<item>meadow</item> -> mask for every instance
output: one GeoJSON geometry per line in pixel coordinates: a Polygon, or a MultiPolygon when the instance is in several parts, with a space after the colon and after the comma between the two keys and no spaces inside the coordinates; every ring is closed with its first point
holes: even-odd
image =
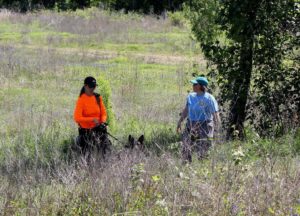
{"type": "MultiPolygon", "coordinates": [[[[283,137],[272,139],[262,139],[248,125],[246,141],[226,142],[220,130],[209,157],[203,161],[194,160],[191,164],[183,165],[180,159],[180,136],[174,131],[187,94],[190,89],[189,81],[195,73],[206,73],[206,64],[198,44],[194,41],[187,23],[175,23],[169,18],[103,11],[94,8],[82,11],[57,13],[52,11],[43,11],[34,13],[20,14],[4,11],[0,11],[0,197],[0,215],[300,215],[300,130],[296,129],[283,137]],[[77,127],[73,120],[74,107],[84,79],[89,74],[104,82],[99,88],[109,98],[111,114],[110,132],[125,143],[129,134],[137,136],[144,134],[149,151],[147,155],[138,151],[125,151],[121,144],[112,139],[114,147],[112,154],[106,161],[96,159],[90,167],[82,158],[70,154],[70,148],[77,134],[77,127]]],[[[213,90],[218,100],[218,89],[215,82],[213,90]]]]}

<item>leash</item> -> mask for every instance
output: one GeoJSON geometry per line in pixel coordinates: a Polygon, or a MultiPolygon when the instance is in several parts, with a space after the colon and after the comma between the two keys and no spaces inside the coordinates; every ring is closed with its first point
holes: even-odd
{"type": "Polygon", "coordinates": [[[104,133],[105,133],[117,141],[123,145],[125,144],[116,137],[108,132],[107,129],[108,124],[107,123],[103,123],[101,126],[101,124],[97,127],[100,127],[100,130],[104,133]]]}
{"type": "Polygon", "coordinates": [[[125,146],[126,145],[117,138],[108,132],[106,131],[107,136],[108,135],[117,141],[121,144],[125,146]]]}

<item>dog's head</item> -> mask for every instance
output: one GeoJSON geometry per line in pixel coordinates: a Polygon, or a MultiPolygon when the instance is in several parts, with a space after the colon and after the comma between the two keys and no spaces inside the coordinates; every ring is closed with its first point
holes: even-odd
{"type": "Polygon", "coordinates": [[[128,143],[124,146],[127,148],[133,149],[136,148],[143,150],[145,146],[144,145],[144,135],[141,135],[136,141],[135,138],[133,136],[129,135],[128,138],[128,143]]]}

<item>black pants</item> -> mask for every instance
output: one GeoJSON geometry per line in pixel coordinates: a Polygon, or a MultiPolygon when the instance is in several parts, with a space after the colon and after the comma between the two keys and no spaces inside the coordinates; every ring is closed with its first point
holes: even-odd
{"type": "Polygon", "coordinates": [[[92,152],[96,151],[98,155],[99,153],[104,159],[106,152],[110,151],[111,143],[107,136],[106,128],[96,127],[91,129],[79,128],[79,135],[78,146],[79,148],[81,153],[85,156],[90,157],[92,152]]]}

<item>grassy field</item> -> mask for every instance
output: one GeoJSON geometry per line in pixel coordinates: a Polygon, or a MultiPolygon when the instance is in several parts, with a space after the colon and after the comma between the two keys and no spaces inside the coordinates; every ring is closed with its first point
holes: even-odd
{"type": "Polygon", "coordinates": [[[293,131],[284,137],[275,140],[261,139],[249,127],[247,141],[225,143],[220,132],[216,145],[212,149],[208,159],[201,161],[194,160],[190,165],[182,165],[180,158],[180,138],[175,132],[175,127],[187,93],[191,89],[188,82],[192,77],[192,73],[206,73],[206,65],[198,45],[192,38],[188,26],[173,26],[171,20],[158,19],[157,17],[101,11],[93,9],[82,11],[59,13],[47,11],[23,15],[4,11],[0,12],[0,169],[0,215],[300,215],[300,131],[293,131]],[[148,155],[137,151],[129,152],[122,149],[121,145],[113,140],[114,150],[108,161],[95,160],[91,167],[81,158],[69,159],[67,151],[77,134],[77,128],[73,120],[73,111],[84,77],[89,75],[107,80],[111,89],[111,101],[115,119],[115,126],[110,128],[112,133],[124,142],[130,133],[136,137],[144,133],[149,151],[148,155]]]}

